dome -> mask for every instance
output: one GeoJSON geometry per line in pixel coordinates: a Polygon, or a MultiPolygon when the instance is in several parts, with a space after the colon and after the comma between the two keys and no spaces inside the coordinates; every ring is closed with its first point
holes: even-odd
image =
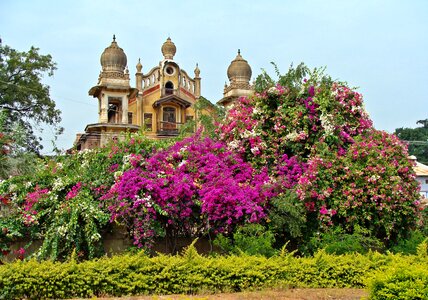
{"type": "Polygon", "coordinates": [[[174,56],[176,52],[176,48],[175,44],[171,41],[170,37],[168,37],[167,41],[163,44],[161,48],[162,54],[163,54],[165,59],[173,59],[174,56]]]}
{"type": "Polygon", "coordinates": [[[116,71],[123,72],[127,64],[127,58],[122,48],[121,48],[117,45],[115,36],[113,36],[113,40],[110,46],[106,48],[105,49],[101,56],[100,60],[102,67],[103,71],[116,71]]]}
{"type": "Polygon", "coordinates": [[[229,81],[233,81],[231,80],[234,79],[238,81],[244,81],[249,82],[251,78],[252,74],[252,71],[250,66],[246,60],[242,58],[240,54],[240,50],[238,50],[238,53],[236,57],[231,63],[228,68],[227,73],[227,75],[229,79],[229,81]]]}

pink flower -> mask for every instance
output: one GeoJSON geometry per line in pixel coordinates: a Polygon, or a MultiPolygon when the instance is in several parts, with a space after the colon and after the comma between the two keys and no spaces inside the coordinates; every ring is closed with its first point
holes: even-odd
{"type": "Polygon", "coordinates": [[[319,212],[320,212],[320,214],[324,215],[329,214],[329,212],[326,208],[325,206],[322,206],[319,212]]]}
{"type": "Polygon", "coordinates": [[[83,183],[79,182],[74,186],[73,186],[71,190],[70,190],[66,196],[66,200],[69,200],[75,198],[78,194],[81,188],[82,184],[83,183]]]}

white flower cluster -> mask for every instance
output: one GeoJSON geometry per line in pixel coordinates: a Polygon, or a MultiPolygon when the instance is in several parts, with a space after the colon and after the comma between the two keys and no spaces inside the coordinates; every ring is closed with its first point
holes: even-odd
{"type": "Polygon", "coordinates": [[[333,118],[334,117],[330,114],[325,115],[323,112],[320,117],[321,124],[324,129],[325,133],[324,134],[325,136],[329,136],[333,134],[334,132],[334,126],[332,122],[331,121],[333,118]]]}
{"type": "Polygon", "coordinates": [[[81,166],[84,168],[88,167],[89,166],[92,154],[93,153],[94,153],[98,150],[92,149],[86,149],[82,151],[77,152],[79,158],[80,157],[82,158],[82,162],[81,166]]]}
{"type": "Polygon", "coordinates": [[[9,187],[9,193],[12,193],[16,191],[18,187],[16,184],[11,184],[9,187]]]}
{"type": "Polygon", "coordinates": [[[239,146],[239,142],[238,140],[234,140],[232,141],[228,144],[228,147],[231,149],[237,149],[239,146]]]}
{"type": "Polygon", "coordinates": [[[286,140],[292,141],[296,141],[298,139],[299,135],[297,132],[298,131],[295,131],[288,133],[285,137],[286,140]]]}
{"type": "Polygon", "coordinates": [[[251,148],[251,151],[254,155],[259,153],[259,149],[256,145],[255,147],[251,148]]]}
{"type": "Polygon", "coordinates": [[[68,228],[64,225],[62,225],[58,227],[57,230],[57,234],[59,234],[61,236],[65,236],[67,234],[68,230],[68,228]]]}
{"type": "Polygon", "coordinates": [[[254,137],[256,136],[256,134],[253,128],[251,131],[247,130],[243,131],[240,135],[241,138],[245,138],[254,137]]]}
{"type": "Polygon", "coordinates": [[[269,88],[267,92],[272,95],[279,95],[279,89],[278,91],[277,87],[273,86],[274,87],[269,88]]]}
{"type": "Polygon", "coordinates": [[[54,181],[52,187],[52,191],[59,191],[63,188],[64,184],[62,180],[62,177],[57,177],[54,181]]]}
{"type": "Polygon", "coordinates": [[[123,171],[116,171],[114,174],[114,177],[116,181],[120,176],[124,175],[123,174],[123,171]]]}
{"type": "Polygon", "coordinates": [[[151,195],[147,195],[146,197],[141,197],[137,195],[136,199],[136,203],[138,201],[144,203],[144,205],[148,208],[152,207],[154,203],[151,197],[151,195]]]}
{"type": "Polygon", "coordinates": [[[93,241],[99,241],[101,239],[101,235],[97,232],[98,233],[95,233],[89,238],[93,241]]]}

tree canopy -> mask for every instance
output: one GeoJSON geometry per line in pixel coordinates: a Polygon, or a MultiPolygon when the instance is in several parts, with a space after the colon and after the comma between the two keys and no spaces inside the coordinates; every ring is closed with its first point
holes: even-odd
{"type": "Polygon", "coordinates": [[[21,52],[0,43],[0,112],[5,115],[5,121],[2,125],[2,130],[4,134],[9,134],[19,128],[25,133],[22,143],[19,145],[23,150],[38,153],[44,147],[40,144],[41,138],[37,136],[36,132],[41,130],[40,125],[48,125],[53,126],[57,135],[63,130],[58,125],[61,120],[60,113],[49,93],[49,86],[43,83],[42,80],[45,75],[50,77],[56,69],[56,65],[52,60],[51,55],[45,55],[39,54],[39,49],[32,46],[28,52],[21,52]]]}
{"type": "Polygon", "coordinates": [[[415,123],[423,125],[415,128],[403,128],[403,127],[395,129],[395,134],[403,141],[408,142],[408,148],[409,154],[417,156],[418,161],[424,164],[428,164],[428,119],[424,120],[420,120],[415,123]]]}

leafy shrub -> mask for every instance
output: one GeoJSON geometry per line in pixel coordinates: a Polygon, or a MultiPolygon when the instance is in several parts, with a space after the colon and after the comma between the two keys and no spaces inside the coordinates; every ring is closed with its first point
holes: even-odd
{"type": "Polygon", "coordinates": [[[427,238],[421,231],[417,230],[411,232],[409,238],[401,240],[398,241],[397,244],[391,247],[391,251],[395,253],[410,254],[417,254],[417,249],[420,244],[427,238]]]}
{"type": "Polygon", "coordinates": [[[377,251],[382,250],[384,246],[381,241],[373,237],[369,236],[369,232],[365,231],[358,227],[357,227],[355,232],[351,234],[344,232],[341,227],[331,228],[328,232],[317,234],[311,238],[308,244],[303,247],[311,253],[313,253],[321,249],[325,249],[326,253],[339,255],[347,253],[357,253],[364,254],[370,251],[377,251]]]}
{"type": "Polygon", "coordinates": [[[418,260],[410,266],[398,260],[387,269],[382,272],[377,272],[373,279],[369,283],[370,294],[369,296],[371,300],[389,299],[393,300],[424,299],[428,299],[428,266],[426,263],[418,264],[418,260]]]}
{"type": "MultiPolygon", "coordinates": [[[[73,260],[62,263],[49,261],[39,262],[32,260],[25,262],[20,261],[0,266],[0,298],[9,299],[27,298],[31,299],[64,298],[158,294],[189,294],[201,292],[217,292],[250,290],[255,288],[285,286],[289,287],[334,288],[350,287],[361,288],[366,287],[366,278],[371,277],[376,271],[383,272],[399,264],[404,268],[414,268],[417,264],[420,274],[426,274],[428,262],[426,257],[383,255],[375,253],[334,256],[321,251],[313,257],[298,258],[291,255],[267,257],[249,255],[206,257],[199,255],[192,247],[179,256],[169,256],[161,255],[151,258],[143,254],[108,257],[78,263],[73,260]]],[[[418,272],[415,278],[420,278],[418,272]]]]}
{"type": "Polygon", "coordinates": [[[273,256],[277,251],[272,247],[275,241],[275,237],[271,231],[267,231],[261,224],[248,224],[237,228],[238,229],[233,234],[233,238],[228,238],[221,234],[218,235],[214,241],[214,245],[219,247],[227,253],[238,254],[242,252],[249,255],[262,255],[268,257],[273,256]]]}

